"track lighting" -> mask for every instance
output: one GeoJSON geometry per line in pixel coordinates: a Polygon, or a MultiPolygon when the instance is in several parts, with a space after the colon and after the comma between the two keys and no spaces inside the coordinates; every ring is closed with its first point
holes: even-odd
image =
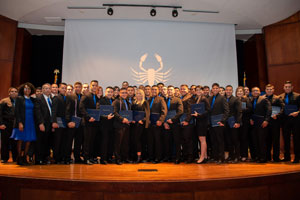
{"type": "Polygon", "coordinates": [[[153,9],[151,9],[150,14],[152,17],[156,16],[156,11],[153,7],[153,9]]]}
{"type": "Polygon", "coordinates": [[[172,11],[172,15],[173,17],[177,17],[178,15],[178,13],[177,9],[175,9],[172,11]]]}
{"type": "Polygon", "coordinates": [[[111,16],[112,14],[113,16],[113,10],[110,6],[107,10],[107,14],[111,16]]]}

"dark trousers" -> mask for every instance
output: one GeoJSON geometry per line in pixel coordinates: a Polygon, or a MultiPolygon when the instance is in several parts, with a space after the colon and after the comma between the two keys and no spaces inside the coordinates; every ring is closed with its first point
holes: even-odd
{"type": "Polygon", "coordinates": [[[111,138],[110,136],[114,133],[113,131],[113,127],[106,124],[101,124],[101,129],[100,146],[100,155],[102,160],[107,160],[108,158],[109,145],[111,145],[110,138],[111,138]]]}
{"type": "Polygon", "coordinates": [[[119,128],[118,127],[115,131],[114,144],[114,149],[115,159],[118,160],[127,160],[129,155],[129,136],[130,138],[129,130],[130,132],[129,126],[123,126],[119,128]]]}
{"type": "Polygon", "coordinates": [[[239,132],[239,128],[231,128],[227,126],[226,129],[226,136],[228,141],[227,143],[228,145],[229,157],[233,159],[239,159],[240,155],[240,143],[239,132]]]}
{"type": "Polygon", "coordinates": [[[67,138],[65,152],[66,158],[64,159],[69,160],[71,160],[72,149],[73,141],[74,139],[74,158],[75,160],[79,160],[81,159],[80,156],[82,151],[83,141],[83,126],[80,125],[78,128],[68,128],[67,131],[67,138]]]}
{"type": "Polygon", "coordinates": [[[155,125],[151,125],[149,132],[148,130],[148,135],[147,139],[148,143],[148,151],[149,159],[153,160],[155,159],[160,161],[162,158],[162,136],[161,138],[162,127],[159,127],[155,125]]]}
{"type": "Polygon", "coordinates": [[[172,132],[169,128],[168,130],[164,129],[163,128],[162,135],[162,145],[163,157],[166,161],[167,160],[172,158],[172,132]]]}
{"type": "Polygon", "coordinates": [[[143,160],[147,160],[149,158],[148,153],[148,140],[147,140],[150,128],[144,128],[144,129],[143,133],[141,137],[142,143],[142,158],[143,160]]]}
{"type": "Polygon", "coordinates": [[[58,162],[63,160],[66,159],[66,150],[67,146],[68,132],[67,128],[57,128],[56,130],[55,128],[54,136],[53,153],[53,158],[58,162]]]}
{"type": "Polygon", "coordinates": [[[101,155],[101,139],[102,135],[101,131],[102,131],[100,122],[98,121],[96,121],[94,125],[98,126],[96,127],[96,131],[94,141],[92,153],[92,157],[95,158],[100,157],[101,155]]]}
{"type": "Polygon", "coordinates": [[[182,140],[183,158],[186,160],[192,159],[193,157],[193,139],[194,133],[193,135],[194,126],[190,124],[186,126],[182,126],[181,131],[182,129],[182,140]]]}
{"type": "Polygon", "coordinates": [[[299,126],[300,121],[300,117],[299,116],[295,118],[293,117],[285,117],[283,124],[283,128],[284,146],[284,157],[289,160],[291,159],[290,152],[290,140],[291,134],[293,134],[294,150],[296,159],[300,159],[300,124],[299,126]]]}
{"type": "Polygon", "coordinates": [[[135,155],[137,152],[142,152],[142,135],[144,131],[144,125],[142,124],[136,123],[138,124],[136,124],[132,127],[133,129],[133,138],[132,136],[133,140],[133,145],[132,147],[134,153],[135,151],[135,155]]]}
{"type": "Polygon", "coordinates": [[[12,153],[13,161],[15,161],[17,157],[17,150],[16,146],[17,142],[13,139],[10,138],[12,133],[13,125],[6,125],[6,129],[2,130],[1,131],[1,159],[7,161],[9,158],[9,149],[11,148],[12,153]]]}
{"type": "Polygon", "coordinates": [[[250,133],[249,135],[250,129],[250,123],[248,119],[247,121],[243,121],[243,122],[240,128],[239,127],[240,143],[240,151],[241,157],[248,158],[248,151],[249,145],[250,133]]]}
{"type": "Polygon", "coordinates": [[[252,153],[251,155],[252,159],[259,159],[265,161],[266,161],[267,157],[267,141],[266,143],[267,135],[267,127],[265,128],[260,127],[262,126],[254,126],[251,132],[252,140],[255,153],[255,157],[252,157],[252,153]]]}
{"type": "Polygon", "coordinates": [[[271,119],[271,120],[267,128],[267,160],[271,160],[271,152],[273,146],[273,160],[279,160],[280,150],[280,121],[271,119]]]}
{"type": "Polygon", "coordinates": [[[172,145],[171,147],[172,149],[172,146],[176,147],[175,148],[175,159],[178,160],[181,158],[181,151],[182,141],[182,137],[180,129],[180,124],[171,124],[170,127],[172,132],[173,142],[174,145],[172,145]]]}
{"type": "Polygon", "coordinates": [[[89,124],[87,124],[84,129],[84,146],[83,144],[84,159],[87,160],[92,159],[94,155],[94,149],[95,139],[98,129],[98,127],[96,126],[92,126],[89,124]]]}
{"type": "Polygon", "coordinates": [[[50,144],[49,146],[50,135],[52,135],[52,134],[51,130],[43,132],[40,131],[38,127],[36,133],[36,135],[37,141],[36,139],[35,157],[36,162],[42,161],[46,161],[48,156],[50,155],[50,144]]]}
{"type": "Polygon", "coordinates": [[[215,160],[219,160],[223,161],[224,159],[224,127],[220,127],[222,126],[218,127],[211,127],[210,130],[210,136],[212,147],[212,156],[215,160]]]}

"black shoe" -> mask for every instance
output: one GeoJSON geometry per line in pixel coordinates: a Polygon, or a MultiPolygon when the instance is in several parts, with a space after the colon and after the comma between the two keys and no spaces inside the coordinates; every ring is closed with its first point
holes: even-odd
{"type": "Polygon", "coordinates": [[[84,164],[84,161],[81,159],[75,159],[74,163],[77,164],[84,164]]]}
{"type": "Polygon", "coordinates": [[[235,164],[236,164],[240,161],[236,158],[232,160],[231,159],[230,163],[235,164]]]}
{"type": "Polygon", "coordinates": [[[120,165],[122,165],[122,162],[120,160],[116,160],[115,163],[115,164],[120,165]]]}
{"type": "Polygon", "coordinates": [[[285,158],[280,161],[284,162],[290,162],[292,160],[289,158],[285,158]]]}
{"type": "Polygon", "coordinates": [[[7,163],[9,161],[7,160],[2,160],[1,163],[7,163]]]}
{"type": "Polygon", "coordinates": [[[176,160],[175,160],[174,164],[180,164],[180,159],[176,160]]]}
{"type": "Polygon", "coordinates": [[[256,161],[258,162],[256,163],[266,163],[268,161],[264,159],[260,159],[256,161]]]}
{"type": "Polygon", "coordinates": [[[142,161],[141,157],[138,157],[136,161],[135,160],[135,164],[141,163],[142,161]]]}
{"type": "Polygon", "coordinates": [[[156,164],[160,163],[160,161],[156,159],[157,160],[155,160],[151,163],[156,164]]]}
{"type": "Polygon", "coordinates": [[[296,164],[299,163],[299,159],[294,159],[294,161],[292,163],[296,164]]]}
{"type": "Polygon", "coordinates": [[[86,160],[85,159],[84,164],[91,165],[95,164],[94,163],[90,161],[92,160],[86,160]]]}
{"type": "Polygon", "coordinates": [[[96,158],[92,159],[89,160],[89,161],[94,164],[98,164],[98,159],[96,158]]]}
{"type": "Polygon", "coordinates": [[[42,161],[35,161],[35,165],[46,165],[46,163],[42,161]]]}
{"type": "Polygon", "coordinates": [[[190,158],[186,160],[185,163],[188,164],[193,163],[193,159],[190,158]]]}
{"type": "Polygon", "coordinates": [[[225,161],[219,160],[215,163],[217,164],[221,164],[225,161]]]}
{"type": "Polygon", "coordinates": [[[105,165],[109,163],[105,160],[101,159],[100,160],[100,164],[101,164],[105,165]]]}
{"type": "Polygon", "coordinates": [[[134,163],[130,160],[127,159],[122,162],[131,164],[134,163]]]}

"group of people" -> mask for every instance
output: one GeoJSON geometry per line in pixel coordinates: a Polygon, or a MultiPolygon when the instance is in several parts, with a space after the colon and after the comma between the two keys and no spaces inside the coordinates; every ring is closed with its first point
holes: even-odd
{"type": "Polygon", "coordinates": [[[129,86],[128,82],[124,81],[121,88],[116,86],[103,89],[96,80],[92,80],[90,84],[77,82],[73,85],[62,83],[58,85],[46,83],[40,88],[36,88],[30,83],[24,83],[19,88],[11,87],[8,92],[10,96],[1,100],[0,105],[1,157],[3,164],[9,161],[9,150],[12,150],[12,159],[19,165],[25,165],[32,164],[41,165],[53,163],[58,164],[84,163],[89,165],[115,163],[115,164],[149,162],[153,163],[170,162],[177,164],[181,162],[202,164],[208,162],[225,163],[235,163],[249,161],[263,163],[270,161],[277,162],[285,161],[291,163],[290,139],[293,134],[295,158],[292,163],[299,163],[300,155],[300,95],[294,91],[291,81],[286,81],[283,87],[284,93],[278,96],[274,94],[274,85],[268,84],[265,88],[265,94],[261,95],[260,87],[253,87],[250,94],[249,87],[238,87],[235,91],[231,84],[222,89],[217,82],[210,87],[182,84],[179,88],[171,85],[166,86],[162,83],[151,86],[129,86]],[[101,115],[99,119],[92,114],[90,110],[99,110],[103,105],[112,107],[113,111],[106,115],[101,115]],[[280,160],[280,131],[282,127],[284,142],[284,159],[280,160]],[[137,111],[143,114],[139,120],[129,119],[127,111],[137,111]],[[195,105],[201,111],[195,110],[195,105]]]}

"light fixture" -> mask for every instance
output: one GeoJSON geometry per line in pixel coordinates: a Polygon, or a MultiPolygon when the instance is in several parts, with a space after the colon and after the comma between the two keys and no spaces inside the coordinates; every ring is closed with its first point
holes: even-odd
{"type": "Polygon", "coordinates": [[[178,12],[177,9],[173,9],[172,14],[172,15],[174,18],[178,16],[178,12]]]}
{"type": "Polygon", "coordinates": [[[113,10],[110,6],[107,10],[107,14],[111,16],[112,14],[113,16],[113,10]]]}
{"type": "Polygon", "coordinates": [[[152,17],[156,16],[156,11],[153,7],[153,9],[151,9],[150,14],[152,17]]]}

